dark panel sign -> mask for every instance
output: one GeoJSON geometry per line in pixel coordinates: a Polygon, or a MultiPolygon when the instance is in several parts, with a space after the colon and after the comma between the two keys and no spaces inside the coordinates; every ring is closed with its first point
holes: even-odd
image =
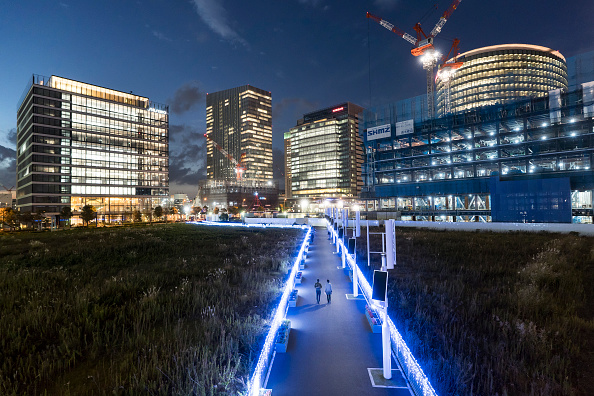
{"type": "Polygon", "coordinates": [[[372,300],[386,301],[388,271],[383,271],[375,270],[374,272],[373,281],[372,300]]]}

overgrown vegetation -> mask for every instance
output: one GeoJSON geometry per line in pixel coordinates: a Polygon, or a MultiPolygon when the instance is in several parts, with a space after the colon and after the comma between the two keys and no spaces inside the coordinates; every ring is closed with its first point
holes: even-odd
{"type": "Polygon", "coordinates": [[[202,395],[235,394],[245,389],[250,370],[264,336],[272,306],[278,297],[283,278],[304,233],[298,230],[251,230],[172,224],[127,228],[78,229],[59,232],[0,234],[0,394],[5,395],[103,395],[107,394],[202,395]]]}
{"type": "MultiPolygon", "coordinates": [[[[451,232],[398,228],[397,233],[397,267],[389,273],[390,315],[440,395],[594,395],[594,288],[594,238],[546,233],[523,233],[451,232]]],[[[366,258],[364,237],[357,256],[366,258]]],[[[372,234],[372,247],[382,246],[377,236],[372,234]]],[[[379,257],[374,257],[375,269],[379,267],[379,257]]]]}

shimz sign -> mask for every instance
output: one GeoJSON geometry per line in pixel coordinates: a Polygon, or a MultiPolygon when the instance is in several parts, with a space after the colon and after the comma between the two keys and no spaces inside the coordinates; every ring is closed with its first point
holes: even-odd
{"type": "Polygon", "coordinates": [[[367,131],[367,141],[383,138],[391,137],[391,127],[390,123],[385,125],[377,126],[378,127],[369,128],[367,131]]]}

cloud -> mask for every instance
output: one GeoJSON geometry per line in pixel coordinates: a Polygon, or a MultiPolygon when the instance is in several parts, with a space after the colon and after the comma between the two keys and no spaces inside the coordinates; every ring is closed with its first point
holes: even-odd
{"type": "Polygon", "coordinates": [[[183,125],[170,125],[170,158],[169,171],[170,191],[182,189],[186,192],[191,193],[188,188],[197,190],[198,181],[206,178],[206,141],[202,136],[204,132],[185,124],[183,125]]]}
{"type": "Polygon", "coordinates": [[[164,34],[163,33],[156,30],[152,30],[152,34],[158,39],[162,41],[166,41],[171,42],[172,40],[164,34]]]}
{"type": "MultiPolygon", "coordinates": [[[[0,184],[4,185],[9,188],[10,188],[16,184],[16,151],[12,149],[2,146],[0,146],[0,184]]],[[[4,189],[0,187],[0,191],[3,191],[4,189]]]]}
{"type": "Polygon", "coordinates": [[[290,115],[300,118],[303,114],[316,109],[318,104],[307,100],[302,98],[284,98],[275,104],[273,108],[273,119],[282,117],[285,112],[290,111],[290,115]]]}
{"type": "Polygon", "coordinates": [[[312,6],[315,7],[320,3],[320,0],[299,0],[299,3],[312,6]]]}
{"type": "Polygon", "coordinates": [[[13,128],[8,131],[8,140],[16,146],[17,138],[17,129],[15,128],[13,128]]]}
{"type": "Polygon", "coordinates": [[[241,37],[229,24],[227,16],[227,12],[222,5],[222,0],[192,0],[196,8],[196,10],[201,19],[209,26],[211,30],[226,40],[231,42],[243,44],[246,48],[249,46],[246,40],[241,37]]]}
{"type": "Polygon", "coordinates": [[[176,91],[173,98],[168,100],[170,104],[170,108],[172,112],[176,114],[180,114],[184,113],[188,111],[197,104],[203,100],[204,96],[200,90],[198,81],[190,81],[185,83],[180,87],[176,91]]]}

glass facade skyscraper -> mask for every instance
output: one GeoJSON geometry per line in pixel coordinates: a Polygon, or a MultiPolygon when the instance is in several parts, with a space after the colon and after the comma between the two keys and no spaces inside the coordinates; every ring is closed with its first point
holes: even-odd
{"type": "Polygon", "coordinates": [[[286,143],[284,147],[290,147],[290,168],[285,170],[285,174],[290,175],[291,198],[306,197],[357,197],[362,187],[361,168],[363,161],[362,141],[359,135],[359,114],[363,111],[362,107],[348,102],[332,107],[306,114],[289,133],[285,135],[285,140],[290,139],[290,143],[286,143]]]}
{"type": "Polygon", "coordinates": [[[442,116],[447,113],[446,109],[451,108],[451,113],[455,113],[470,110],[475,108],[507,103],[531,97],[545,97],[551,89],[568,89],[568,77],[566,60],[559,52],[542,46],[519,44],[503,44],[475,49],[462,54],[457,57],[457,61],[463,63],[450,78],[441,78],[439,73],[437,80],[437,93],[438,115],[442,116]],[[449,99],[449,107],[445,104],[449,99]]]}
{"type": "Polygon", "coordinates": [[[239,87],[208,94],[206,101],[206,132],[209,139],[207,145],[207,178],[211,180],[237,180],[236,166],[221,150],[216,148],[216,143],[244,168],[242,179],[256,181],[271,181],[273,177],[272,136],[272,116],[271,93],[249,85],[239,87]]]}
{"type": "Polygon", "coordinates": [[[27,86],[17,112],[17,206],[21,211],[44,212],[48,215],[57,215],[62,207],[69,206],[76,214],[87,204],[96,207],[98,221],[118,221],[129,219],[134,211],[148,213],[169,195],[168,169],[169,163],[168,138],[168,106],[151,102],[148,98],[55,76],[47,77],[34,75],[27,86]]]}

